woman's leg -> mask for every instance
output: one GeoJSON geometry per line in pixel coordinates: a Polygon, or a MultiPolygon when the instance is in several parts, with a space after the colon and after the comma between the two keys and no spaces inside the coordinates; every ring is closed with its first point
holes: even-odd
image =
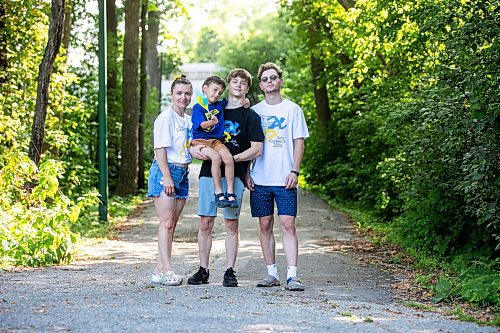
{"type": "Polygon", "coordinates": [[[158,272],[167,272],[172,270],[171,255],[172,251],[173,237],[175,229],[177,223],[186,201],[186,199],[172,199],[168,198],[154,197],[154,202],[160,221],[158,232],[158,254],[156,270],[158,272]]]}

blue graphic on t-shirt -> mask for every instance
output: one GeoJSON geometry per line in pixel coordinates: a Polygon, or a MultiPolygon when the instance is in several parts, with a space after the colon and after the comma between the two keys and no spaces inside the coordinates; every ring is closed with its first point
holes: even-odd
{"type": "Polygon", "coordinates": [[[237,135],[242,131],[238,129],[239,127],[239,123],[233,123],[232,121],[226,120],[225,123],[224,132],[229,134],[232,137],[237,135]]]}
{"type": "Polygon", "coordinates": [[[279,118],[275,116],[268,116],[267,119],[267,124],[268,124],[267,128],[269,129],[273,129],[277,127],[277,128],[282,129],[286,128],[287,125],[286,124],[282,124],[284,123],[286,119],[283,117],[279,118]]]}

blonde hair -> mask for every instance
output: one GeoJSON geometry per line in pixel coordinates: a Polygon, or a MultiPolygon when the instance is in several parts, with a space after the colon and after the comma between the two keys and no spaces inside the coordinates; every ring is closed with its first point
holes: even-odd
{"type": "Polygon", "coordinates": [[[259,67],[257,75],[257,79],[260,81],[262,74],[265,71],[272,69],[276,70],[277,73],[280,79],[282,79],[283,70],[276,64],[271,62],[266,62],[268,63],[261,64],[259,67]]]}

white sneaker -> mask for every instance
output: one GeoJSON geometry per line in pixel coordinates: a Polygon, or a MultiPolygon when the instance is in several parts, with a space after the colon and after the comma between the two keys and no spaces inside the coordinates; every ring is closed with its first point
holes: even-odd
{"type": "Polygon", "coordinates": [[[183,281],[183,277],[175,274],[172,270],[168,272],[163,272],[159,273],[153,272],[152,276],[151,277],[151,283],[158,283],[164,285],[172,286],[176,286],[181,285],[183,281]]]}
{"type": "Polygon", "coordinates": [[[163,272],[158,273],[154,271],[153,271],[150,282],[154,284],[159,284],[161,281],[163,274],[163,272]]]}

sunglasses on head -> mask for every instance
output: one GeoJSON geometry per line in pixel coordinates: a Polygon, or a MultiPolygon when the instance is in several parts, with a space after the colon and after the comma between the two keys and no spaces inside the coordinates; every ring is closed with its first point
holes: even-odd
{"type": "Polygon", "coordinates": [[[280,78],[278,77],[280,76],[274,75],[269,76],[271,77],[262,77],[261,76],[260,81],[265,83],[266,82],[269,80],[271,81],[275,81],[280,78]]]}

